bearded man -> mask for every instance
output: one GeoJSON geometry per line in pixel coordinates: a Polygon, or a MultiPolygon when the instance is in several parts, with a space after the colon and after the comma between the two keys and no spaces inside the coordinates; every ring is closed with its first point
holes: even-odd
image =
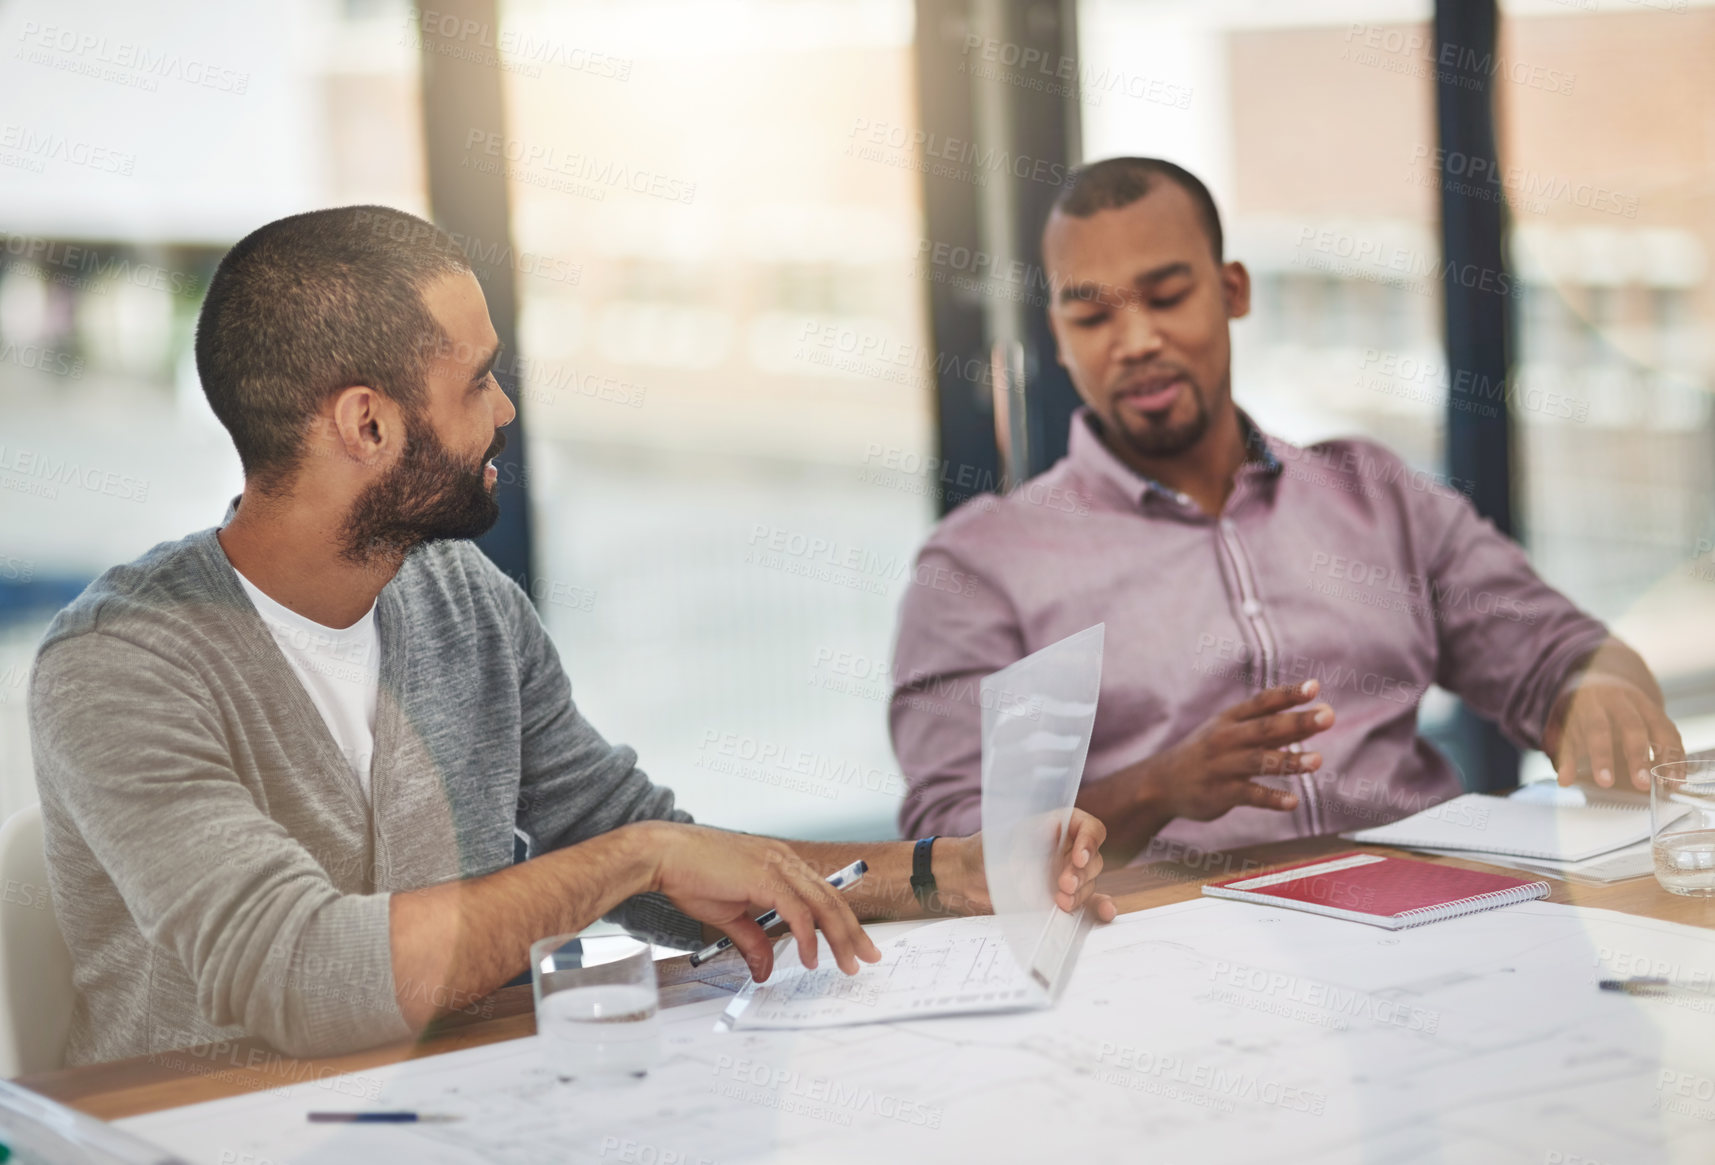
{"type": "MultiPolygon", "coordinates": [[[[987,908],[980,837],[856,844],[789,842],[702,827],[579,714],[557,655],[525,593],[469,542],[497,520],[495,458],[516,411],[492,375],[500,350],[480,285],[451,237],[428,222],[384,207],[348,207],[292,216],[257,229],[222,258],[199,315],[195,358],[206,397],[235,442],[246,480],[222,522],[104,573],[50,625],[31,674],[29,713],[52,896],[73,961],[76,995],[66,1059],[74,1065],[253,1035],[292,1055],[327,1055],[412,1036],[440,1012],[462,1010],[527,969],[530,943],[610,916],[637,934],[684,948],[724,931],[759,980],[771,973],[772,945],[752,915],[777,909],[809,967],[817,964],[818,930],[843,972],[880,957],[856,919],[987,908]],[[842,896],[823,877],[861,857],[870,875],[842,896]]],[[[1065,833],[1055,877],[1059,905],[1112,918],[1113,904],[1091,892],[1100,864],[1101,824],[1079,811],[1065,833]]]]}

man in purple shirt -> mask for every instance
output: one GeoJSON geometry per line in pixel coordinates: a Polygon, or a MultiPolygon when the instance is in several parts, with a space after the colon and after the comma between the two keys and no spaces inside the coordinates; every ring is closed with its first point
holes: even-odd
{"type": "Polygon", "coordinates": [[[894,746],[911,788],[899,818],[905,835],[974,833],[980,826],[980,678],[1097,621],[1108,624],[1100,702],[1079,805],[1107,823],[1109,862],[1165,857],[1383,824],[1456,795],[1462,787],[1449,762],[1416,732],[1417,701],[1432,682],[1453,691],[1519,745],[1549,751],[1565,785],[1581,774],[1606,787],[1620,776],[1645,789],[1651,760],[1682,756],[1680,741],[1643,660],[1536,575],[1519,547],[1477,515],[1468,500],[1372,442],[1350,438],[1299,448],[1264,434],[1232,403],[1229,322],[1248,313],[1251,282],[1242,263],[1225,261],[1219,215],[1203,183],[1176,165],[1152,159],[1116,158],[1085,168],[1060,196],[1044,230],[1050,320],[1062,362],[1085,405],[1073,419],[1067,457],[1005,498],[979,497],[945,518],[920,553],[918,570],[966,580],[959,588],[911,587],[901,610],[890,717],[894,746]]]}

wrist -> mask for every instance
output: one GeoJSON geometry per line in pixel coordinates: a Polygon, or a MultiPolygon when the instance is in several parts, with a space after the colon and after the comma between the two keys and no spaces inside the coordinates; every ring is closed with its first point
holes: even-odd
{"type": "Polygon", "coordinates": [[[661,891],[664,881],[663,861],[669,850],[675,823],[655,820],[635,822],[621,827],[608,834],[620,847],[620,860],[617,864],[620,882],[627,888],[626,898],[640,893],[661,891]]]}
{"type": "Polygon", "coordinates": [[[1152,761],[1139,766],[1136,777],[1131,784],[1125,815],[1134,825],[1152,834],[1178,815],[1172,803],[1168,782],[1161,767],[1152,761]]]}
{"type": "Polygon", "coordinates": [[[622,826],[575,844],[557,848],[499,874],[530,874],[533,890],[526,896],[550,913],[536,929],[536,936],[578,931],[631,897],[660,887],[660,857],[668,851],[656,827],[666,823],[650,822],[622,826]]]}
{"type": "Polygon", "coordinates": [[[1557,692],[1544,717],[1539,743],[1542,750],[1551,755],[1557,752],[1565,729],[1565,724],[1570,708],[1570,701],[1577,682],[1576,678],[1570,680],[1557,692]]]}
{"type": "Polygon", "coordinates": [[[975,890],[982,885],[982,854],[979,834],[966,837],[939,837],[931,848],[931,872],[936,884],[934,896],[944,908],[963,913],[971,913],[970,903],[976,898],[975,890]]]}

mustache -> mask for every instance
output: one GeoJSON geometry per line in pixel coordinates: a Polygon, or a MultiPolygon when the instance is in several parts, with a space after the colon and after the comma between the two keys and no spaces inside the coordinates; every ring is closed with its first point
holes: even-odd
{"type": "Polygon", "coordinates": [[[1158,386],[1180,378],[1195,383],[1187,370],[1175,365],[1153,364],[1147,367],[1131,370],[1124,374],[1114,384],[1111,390],[1117,393],[1124,392],[1134,389],[1143,389],[1153,385],[1158,386]]]}
{"type": "Polygon", "coordinates": [[[480,460],[484,463],[498,456],[506,448],[507,440],[505,432],[497,430],[493,441],[480,460]]]}

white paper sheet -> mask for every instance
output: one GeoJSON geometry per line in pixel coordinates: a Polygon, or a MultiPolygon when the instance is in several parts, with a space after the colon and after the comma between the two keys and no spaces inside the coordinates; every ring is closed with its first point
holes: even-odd
{"type": "Polygon", "coordinates": [[[736,1029],[818,1027],[1049,1005],[1062,987],[1090,922],[1086,911],[1062,912],[1054,901],[1054,877],[1060,846],[1083,774],[1099,693],[1105,625],[1098,624],[1038,651],[982,680],[982,814],[985,870],[994,916],[943,921],[923,928],[882,947],[883,960],[848,977],[839,971],[822,939],[816,971],[805,971],[791,943],[777,945],[775,971],[765,984],[748,984],[723,1015],[723,1023],[736,1029]]]}
{"type": "Polygon", "coordinates": [[[1650,842],[1646,841],[1575,862],[1541,860],[1466,850],[1443,850],[1426,847],[1412,847],[1413,851],[1444,856],[1452,856],[1568,881],[1600,885],[1653,875],[1653,860],[1650,842]]]}
{"type": "Polygon", "coordinates": [[[1565,807],[1523,799],[1466,794],[1390,824],[1340,835],[1367,844],[1480,852],[1559,861],[1579,861],[1610,852],[1650,838],[1649,810],[1594,804],[1584,807],[1565,807]]]}
{"type": "Polygon", "coordinates": [[[797,957],[796,943],[787,938],[777,946],[775,970],[764,984],[747,983],[723,1014],[723,1025],[743,1030],[851,1025],[947,1014],[964,1014],[1042,1005],[1043,990],[1018,967],[993,916],[981,916],[932,922],[879,945],[883,957],[878,964],[864,964],[856,976],[847,976],[837,967],[825,936],[819,936],[818,968],[806,971],[797,957]]]}
{"type": "Polygon", "coordinates": [[[1052,1001],[1063,985],[1090,922],[1084,909],[1068,915],[1054,903],[1054,878],[1059,848],[1081,783],[1096,714],[1106,625],[1097,624],[1040,650],[982,680],[982,819],[985,873],[994,913],[1018,964],[1038,986],[1041,1001],[1052,1001]]]}

